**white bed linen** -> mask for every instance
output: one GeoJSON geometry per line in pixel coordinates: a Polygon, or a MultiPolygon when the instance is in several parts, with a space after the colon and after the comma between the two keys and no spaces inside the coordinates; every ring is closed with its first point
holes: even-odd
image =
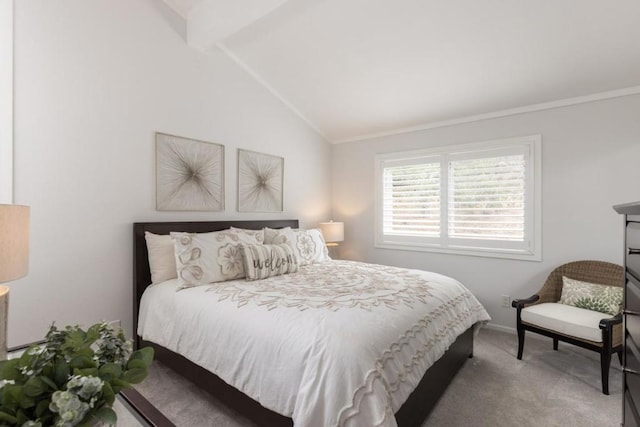
{"type": "Polygon", "coordinates": [[[470,292],[454,279],[434,273],[346,261],[330,261],[301,267],[299,272],[255,281],[237,280],[177,291],[176,279],[147,287],[141,301],[138,335],[180,354],[211,372],[271,410],[292,418],[297,427],[334,426],[396,426],[394,415],[417,385],[427,369],[441,357],[458,335],[475,323],[490,320],[487,312],[470,292]]]}

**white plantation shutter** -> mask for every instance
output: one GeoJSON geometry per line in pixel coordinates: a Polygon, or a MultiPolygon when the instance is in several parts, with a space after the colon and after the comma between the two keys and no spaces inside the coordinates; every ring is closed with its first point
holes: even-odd
{"type": "Polygon", "coordinates": [[[377,200],[376,205],[376,247],[408,249],[534,260],[540,260],[540,135],[411,152],[376,155],[377,200]]]}
{"type": "Polygon", "coordinates": [[[449,237],[517,241],[524,241],[525,213],[525,160],[524,155],[505,156],[453,161],[449,162],[449,207],[448,211],[449,237]]]}
{"type": "Polygon", "coordinates": [[[384,182],[383,197],[384,201],[383,214],[383,226],[385,234],[397,234],[438,237],[440,232],[440,162],[388,167],[384,169],[384,182]]]}

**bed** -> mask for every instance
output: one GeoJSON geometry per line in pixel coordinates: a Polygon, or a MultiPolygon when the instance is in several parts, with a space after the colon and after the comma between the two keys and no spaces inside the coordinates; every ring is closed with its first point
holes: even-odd
{"type": "Polygon", "coordinates": [[[298,272],[252,282],[238,280],[176,292],[176,283],[169,281],[153,286],[142,297],[152,281],[144,232],[164,235],[174,232],[204,233],[236,227],[243,229],[298,227],[298,220],[269,220],[263,221],[187,222],[134,223],[134,327],[137,332],[136,346],[154,346],[157,359],[200,386],[259,425],[282,426],[301,425],[350,425],[420,426],[459,369],[473,353],[473,327],[489,319],[485,310],[466,289],[452,279],[432,273],[343,261],[333,261],[301,267],[298,272]],[[289,282],[302,289],[309,278],[334,276],[343,282],[338,299],[325,299],[310,286],[312,297],[273,295],[263,289],[278,289],[289,282]],[[372,278],[411,283],[409,295],[388,291],[373,298],[345,297],[344,290],[347,279],[361,277],[367,284],[372,278]],[[410,319],[411,328],[401,327],[400,339],[388,347],[381,336],[397,333],[389,325],[403,324],[406,313],[426,303],[424,293],[434,295],[427,298],[434,308],[417,323],[410,319]],[[316,331],[302,334],[293,327],[286,337],[280,330],[306,323],[321,325],[316,330],[324,330],[326,325],[333,325],[334,329],[327,328],[328,339],[316,331]],[[418,337],[432,325],[438,324],[437,337],[418,337]],[[447,287],[442,295],[435,293],[439,282],[452,283],[452,291],[447,287]],[[417,345],[411,357],[397,356],[402,349],[417,345]],[[273,341],[272,348],[253,348],[254,342],[273,341]],[[179,319],[193,318],[183,326],[169,317],[173,311],[179,319]],[[463,314],[450,314],[453,305],[464,306],[463,314]],[[363,369],[356,365],[362,359],[373,362],[363,369]],[[380,390],[389,393],[389,400],[379,399],[380,390]],[[291,336],[300,342],[300,349],[293,348],[291,336]],[[367,343],[361,357],[359,339],[367,343]],[[215,305],[215,309],[203,309],[205,302],[215,305]],[[192,326],[206,323],[213,326],[202,328],[192,326]],[[222,363],[223,358],[231,360],[231,367],[222,363]],[[322,353],[314,348],[322,341],[322,353]],[[361,329],[374,322],[376,328],[361,329]],[[381,354],[375,361],[368,354],[381,354]],[[397,376],[390,380],[387,370],[397,376]],[[381,311],[389,318],[380,318],[381,311]],[[264,360],[255,355],[264,353],[264,360]],[[342,341],[331,337],[343,336],[342,341]],[[334,354],[327,359],[324,353],[334,354]]]}

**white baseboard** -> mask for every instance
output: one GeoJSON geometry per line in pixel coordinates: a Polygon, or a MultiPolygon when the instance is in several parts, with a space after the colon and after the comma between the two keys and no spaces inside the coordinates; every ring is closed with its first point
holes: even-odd
{"type": "MultiPolygon", "coordinates": [[[[483,325],[488,329],[511,334],[513,335],[517,335],[517,330],[516,328],[490,323],[483,325]]],[[[525,334],[525,341],[530,338],[538,340],[551,340],[551,338],[546,336],[535,333],[530,332],[525,334]]]]}
{"type": "Polygon", "coordinates": [[[517,332],[516,328],[508,327],[501,325],[491,323],[487,323],[484,327],[489,328],[487,329],[495,330],[512,334],[516,335],[518,333],[517,332]]]}

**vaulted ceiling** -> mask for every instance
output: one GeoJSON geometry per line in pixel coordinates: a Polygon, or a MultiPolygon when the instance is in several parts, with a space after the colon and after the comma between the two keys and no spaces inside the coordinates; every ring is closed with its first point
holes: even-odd
{"type": "Polygon", "coordinates": [[[620,94],[640,92],[640,0],[565,0],[547,1],[511,0],[163,0],[185,20],[188,45],[206,52],[220,48],[332,143],[360,139],[370,136],[449,123],[466,118],[485,116],[497,111],[516,112],[523,107],[558,102],[569,98],[590,99],[603,93],[620,94]]]}

